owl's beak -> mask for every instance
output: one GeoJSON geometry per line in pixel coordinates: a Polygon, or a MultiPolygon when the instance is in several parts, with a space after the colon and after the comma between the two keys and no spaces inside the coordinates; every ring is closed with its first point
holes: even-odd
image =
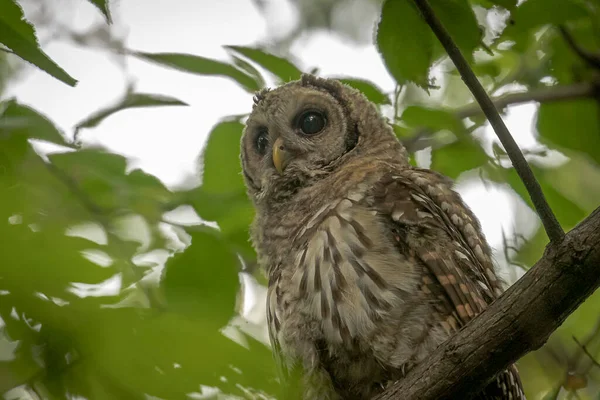
{"type": "Polygon", "coordinates": [[[283,140],[280,136],[274,143],[272,149],[272,156],[274,165],[279,174],[281,175],[290,160],[290,154],[285,148],[283,140]]]}

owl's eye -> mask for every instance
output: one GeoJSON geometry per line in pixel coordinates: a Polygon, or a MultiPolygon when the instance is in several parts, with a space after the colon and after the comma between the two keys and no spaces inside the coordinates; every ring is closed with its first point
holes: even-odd
{"type": "Polygon", "coordinates": [[[313,135],[318,133],[322,131],[325,126],[326,122],[325,116],[321,113],[317,111],[306,111],[299,116],[298,122],[298,126],[302,133],[309,135],[313,135]]]}
{"type": "Polygon", "coordinates": [[[254,144],[257,151],[260,155],[264,155],[266,152],[269,143],[268,136],[268,132],[266,128],[262,128],[258,133],[255,138],[254,144]]]}

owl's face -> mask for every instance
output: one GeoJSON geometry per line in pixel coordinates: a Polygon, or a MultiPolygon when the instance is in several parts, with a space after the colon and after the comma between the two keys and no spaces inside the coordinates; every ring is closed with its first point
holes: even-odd
{"type": "Polygon", "coordinates": [[[289,83],[274,90],[260,92],[255,99],[255,105],[246,125],[241,144],[241,156],[244,175],[249,194],[257,205],[267,198],[282,200],[292,195],[298,190],[334,172],[355,155],[366,139],[375,135],[398,144],[389,127],[378,114],[376,108],[357,91],[335,81],[304,75],[301,80],[289,83]]]}

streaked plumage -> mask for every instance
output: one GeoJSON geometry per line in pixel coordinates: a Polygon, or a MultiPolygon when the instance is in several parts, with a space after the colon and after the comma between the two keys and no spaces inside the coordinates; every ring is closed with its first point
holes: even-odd
{"type": "MultiPolygon", "coordinates": [[[[411,167],[404,149],[375,107],[356,91],[337,82],[305,75],[301,80],[258,94],[242,140],[242,164],[248,191],[257,211],[252,230],[254,246],[269,278],[267,313],[272,344],[284,372],[302,371],[303,399],[369,399],[426,357],[431,351],[486,307],[501,291],[491,260],[490,251],[475,217],[453,190],[448,179],[432,171],[411,167]]],[[[499,376],[478,399],[524,399],[516,369],[512,368],[499,376]]]]}

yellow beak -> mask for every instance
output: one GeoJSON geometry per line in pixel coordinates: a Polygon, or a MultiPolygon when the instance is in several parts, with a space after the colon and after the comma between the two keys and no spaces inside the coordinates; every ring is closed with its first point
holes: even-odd
{"type": "Polygon", "coordinates": [[[279,136],[274,143],[272,149],[272,156],[274,165],[279,174],[282,174],[290,159],[290,153],[285,149],[283,139],[279,136]]]}

